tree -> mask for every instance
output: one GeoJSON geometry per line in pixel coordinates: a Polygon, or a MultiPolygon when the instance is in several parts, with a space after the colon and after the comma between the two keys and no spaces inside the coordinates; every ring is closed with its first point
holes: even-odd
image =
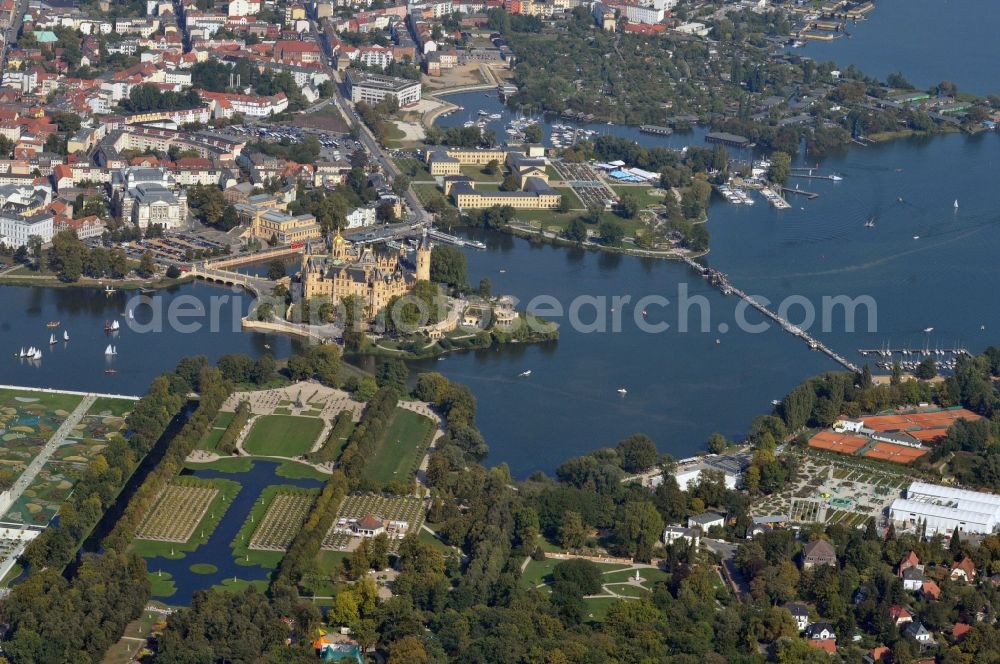
{"type": "Polygon", "coordinates": [[[581,243],[585,242],[588,238],[588,234],[585,222],[581,218],[577,217],[571,220],[566,228],[563,232],[563,236],[567,239],[574,242],[581,243]]]}
{"type": "Polygon", "coordinates": [[[279,259],[274,259],[268,263],[267,273],[267,277],[269,280],[276,281],[286,276],[286,268],[284,262],[279,259]]]}
{"type": "Polygon", "coordinates": [[[147,250],[142,255],[137,271],[140,276],[144,278],[149,278],[156,272],[156,265],[152,253],[147,250]]]}
{"type": "Polygon", "coordinates": [[[621,216],[627,219],[635,218],[639,211],[639,203],[637,197],[630,193],[627,193],[620,196],[618,204],[618,211],[621,216]]]}
{"type": "Polygon", "coordinates": [[[655,444],[648,436],[636,433],[617,443],[616,450],[621,460],[620,464],[623,470],[630,472],[638,472],[649,468],[656,464],[659,457],[655,444]]]}
{"type": "Polygon", "coordinates": [[[921,361],[917,366],[914,372],[915,377],[922,380],[928,380],[934,378],[937,374],[936,363],[933,357],[929,356],[921,361]]]}
{"type": "Polygon", "coordinates": [[[423,642],[415,636],[409,635],[395,641],[389,646],[389,655],[388,664],[428,664],[430,661],[423,642]]]}
{"type": "Polygon", "coordinates": [[[560,200],[558,208],[558,212],[563,213],[568,213],[571,208],[571,204],[568,196],[564,194],[560,198],[560,200]]]}
{"type": "Polygon", "coordinates": [[[663,534],[663,520],[652,503],[647,501],[629,501],[622,506],[616,519],[614,529],[615,540],[621,552],[641,560],[650,560],[653,548],[663,534]]]}
{"type": "Polygon", "coordinates": [[[725,451],[729,444],[729,441],[720,433],[716,432],[710,435],[708,442],[708,450],[714,454],[720,454],[725,451]]]}
{"type": "Polygon", "coordinates": [[[500,164],[498,160],[494,159],[488,162],[484,169],[484,173],[493,176],[497,176],[500,172],[500,164]]]}
{"type": "Polygon", "coordinates": [[[351,589],[343,589],[335,596],[333,605],[328,612],[328,620],[333,625],[353,625],[359,618],[359,611],[357,598],[351,589]]]}
{"type": "Polygon", "coordinates": [[[170,279],[176,279],[181,276],[181,272],[179,268],[175,265],[169,265],[166,271],[166,277],[170,279]]]}
{"type": "Polygon", "coordinates": [[[579,597],[600,593],[602,586],[602,573],[600,568],[593,562],[583,559],[571,559],[558,563],[553,569],[552,574],[553,580],[552,584],[554,593],[564,593],[579,597]]]}
{"type": "Polygon", "coordinates": [[[541,143],[543,139],[543,131],[541,126],[536,123],[525,128],[524,133],[524,140],[528,143],[541,143]]]}
{"type": "Polygon", "coordinates": [[[601,241],[605,244],[611,246],[616,246],[620,245],[625,235],[624,227],[618,222],[612,219],[602,221],[599,227],[599,233],[601,241]]]}
{"type": "Polygon", "coordinates": [[[782,186],[786,184],[790,176],[791,168],[791,159],[790,155],[784,152],[779,151],[772,153],[770,158],[771,164],[768,175],[771,181],[782,186]]]}
{"type": "Polygon", "coordinates": [[[430,273],[431,281],[435,283],[442,283],[454,288],[462,288],[467,282],[467,259],[464,253],[454,247],[446,245],[435,245],[432,250],[431,254],[430,273]]]}
{"type": "Polygon", "coordinates": [[[518,181],[516,176],[512,174],[509,174],[504,177],[500,185],[500,190],[508,192],[518,191],[519,189],[518,181]]]}
{"type": "Polygon", "coordinates": [[[559,527],[559,540],[562,547],[569,550],[578,549],[583,546],[588,535],[588,531],[585,527],[579,513],[570,509],[563,513],[562,520],[559,527]]]}

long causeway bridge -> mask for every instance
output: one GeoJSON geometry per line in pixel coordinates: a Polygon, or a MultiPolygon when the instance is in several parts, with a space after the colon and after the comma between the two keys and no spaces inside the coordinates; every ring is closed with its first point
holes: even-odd
{"type": "Polygon", "coordinates": [[[854,372],[860,371],[859,367],[843,356],[799,327],[794,325],[740,289],[732,285],[725,274],[700,264],[690,257],[683,257],[684,262],[721,291],[725,295],[733,294],[745,301],[764,316],[778,324],[787,332],[804,340],[812,349],[823,353],[847,369],[854,372]]]}

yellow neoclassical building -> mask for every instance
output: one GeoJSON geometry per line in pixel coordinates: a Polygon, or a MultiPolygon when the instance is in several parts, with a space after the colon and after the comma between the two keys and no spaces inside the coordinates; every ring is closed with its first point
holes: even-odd
{"type": "Polygon", "coordinates": [[[331,240],[330,254],[324,256],[312,254],[311,244],[302,256],[301,277],[304,298],[325,297],[338,304],[344,297],[357,296],[363,298],[367,305],[367,314],[371,320],[394,297],[406,294],[411,290],[417,281],[430,281],[431,245],[425,236],[416,250],[415,264],[411,265],[405,257],[405,252],[381,251],[370,245],[354,245],[341,236],[338,230],[331,240]]]}

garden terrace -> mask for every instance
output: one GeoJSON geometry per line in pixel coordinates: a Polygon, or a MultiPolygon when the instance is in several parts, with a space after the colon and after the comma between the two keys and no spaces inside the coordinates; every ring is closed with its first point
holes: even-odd
{"type": "Polygon", "coordinates": [[[281,487],[273,496],[263,517],[250,540],[249,549],[261,551],[286,551],[295,537],[306,518],[318,492],[314,490],[297,488],[281,487]]]}
{"type": "Polygon", "coordinates": [[[211,482],[187,477],[176,479],[166,487],[136,531],[136,538],[140,539],[169,542],[184,543],[190,539],[198,525],[204,517],[220,490],[211,482]]]}

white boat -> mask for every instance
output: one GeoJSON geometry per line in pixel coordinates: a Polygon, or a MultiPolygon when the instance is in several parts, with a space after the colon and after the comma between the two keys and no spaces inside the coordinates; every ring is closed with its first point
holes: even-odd
{"type": "Polygon", "coordinates": [[[129,309],[128,312],[128,318],[131,320],[135,319],[134,318],[134,314],[132,309],[129,309]]]}
{"type": "Polygon", "coordinates": [[[913,238],[915,240],[919,240],[920,238],[920,236],[918,235],[914,235],[913,238]]]}
{"type": "Polygon", "coordinates": [[[623,387],[622,388],[618,388],[617,392],[620,394],[624,395],[627,394],[627,389],[623,387]]]}
{"type": "Polygon", "coordinates": [[[16,357],[22,357],[22,358],[26,356],[26,351],[24,347],[21,347],[20,352],[15,354],[16,357]]]}
{"type": "Polygon", "coordinates": [[[835,174],[831,174],[833,175],[830,175],[830,180],[833,181],[842,181],[843,177],[839,175],[835,174]]]}
{"type": "Polygon", "coordinates": [[[874,216],[871,216],[865,224],[866,229],[867,228],[873,228],[875,225],[875,220],[874,216]]]}
{"type": "Polygon", "coordinates": [[[933,332],[934,328],[935,327],[928,327],[923,330],[924,332],[929,334],[929,333],[933,332]]]}
{"type": "Polygon", "coordinates": [[[50,338],[49,343],[51,345],[53,345],[57,343],[57,341],[54,335],[55,334],[50,334],[50,338]]]}
{"type": "Polygon", "coordinates": [[[120,329],[120,325],[118,321],[114,320],[112,323],[111,328],[113,331],[117,331],[120,329]]]}
{"type": "Polygon", "coordinates": [[[65,341],[69,341],[69,336],[68,331],[65,331],[64,329],[63,340],[65,341]]]}
{"type": "Polygon", "coordinates": [[[104,351],[105,356],[110,356],[117,355],[117,351],[116,351],[115,347],[110,344],[106,347],[105,352],[104,351]]]}
{"type": "Polygon", "coordinates": [[[959,203],[957,199],[955,199],[953,206],[956,209],[960,208],[959,207],[959,203]]]}
{"type": "Polygon", "coordinates": [[[36,349],[35,350],[35,351],[33,355],[32,355],[30,359],[35,360],[40,360],[42,358],[42,354],[40,350],[36,349]]]}
{"type": "Polygon", "coordinates": [[[522,372],[517,375],[520,377],[527,377],[531,375],[532,371],[530,369],[522,372]]]}

